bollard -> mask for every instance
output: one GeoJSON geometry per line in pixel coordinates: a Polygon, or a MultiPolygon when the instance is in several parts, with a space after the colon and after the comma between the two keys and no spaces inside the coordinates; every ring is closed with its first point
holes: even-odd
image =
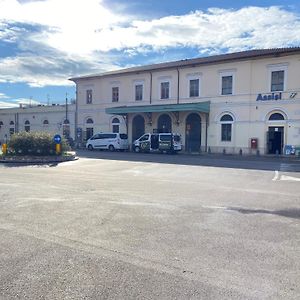
{"type": "Polygon", "coordinates": [[[56,153],[58,156],[61,152],[61,144],[56,144],[56,153]]]}
{"type": "Polygon", "coordinates": [[[7,153],[7,144],[5,143],[3,144],[2,145],[2,151],[3,155],[6,155],[7,153]]]}

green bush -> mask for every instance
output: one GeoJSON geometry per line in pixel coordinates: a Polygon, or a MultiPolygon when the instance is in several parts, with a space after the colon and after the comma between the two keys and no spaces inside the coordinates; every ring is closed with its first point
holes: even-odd
{"type": "MultiPolygon", "coordinates": [[[[55,148],[55,143],[53,140],[53,135],[49,133],[41,132],[22,132],[20,133],[13,134],[8,144],[8,149],[10,154],[17,155],[36,155],[40,156],[51,155],[56,155],[55,148]]],[[[61,148],[62,152],[66,151],[70,149],[68,143],[64,137],[62,137],[61,148]]]]}

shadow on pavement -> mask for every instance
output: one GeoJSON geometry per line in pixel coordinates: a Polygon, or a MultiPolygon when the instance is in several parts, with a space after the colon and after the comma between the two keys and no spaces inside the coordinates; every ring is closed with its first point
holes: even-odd
{"type": "Polygon", "coordinates": [[[235,211],[244,214],[266,214],[277,215],[290,218],[299,219],[300,219],[300,209],[298,208],[292,208],[288,209],[278,210],[272,211],[274,210],[255,209],[248,209],[233,207],[227,207],[226,210],[235,211]]]}
{"type": "Polygon", "coordinates": [[[126,152],[113,152],[94,150],[96,151],[81,150],[77,150],[77,156],[80,158],[86,158],[121,161],[142,162],[170,164],[200,166],[243,169],[258,170],[274,171],[276,170],[286,172],[300,172],[300,159],[298,158],[274,157],[258,156],[221,155],[211,154],[183,154],[183,153],[171,155],[167,154],[154,154],[126,152]]]}

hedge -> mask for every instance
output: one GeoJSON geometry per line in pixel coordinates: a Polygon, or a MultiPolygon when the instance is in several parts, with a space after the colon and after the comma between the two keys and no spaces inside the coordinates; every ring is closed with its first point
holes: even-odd
{"type": "MultiPolygon", "coordinates": [[[[8,143],[8,153],[15,155],[35,155],[39,156],[52,155],[56,155],[55,148],[55,143],[53,139],[54,136],[52,134],[43,132],[21,132],[12,135],[8,143]]],[[[62,137],[61,146],[61,150],[62,152],[70,150],[68,143],[64,137],[62,137]]]]}

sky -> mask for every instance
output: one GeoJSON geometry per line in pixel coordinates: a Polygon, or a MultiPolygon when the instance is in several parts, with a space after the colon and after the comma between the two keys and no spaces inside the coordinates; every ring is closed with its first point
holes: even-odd
{"type": "Polygon", "coordinates": [[[300,46],[300,0],[227,1],[201,0],[51,0],[0,0],[0,108],[14,107],[20,104],[46,104],[70,102],[75,96],[75,84],[67,79],[78,76],[99,73],[135,66],[254,49],[300,46]]]}

